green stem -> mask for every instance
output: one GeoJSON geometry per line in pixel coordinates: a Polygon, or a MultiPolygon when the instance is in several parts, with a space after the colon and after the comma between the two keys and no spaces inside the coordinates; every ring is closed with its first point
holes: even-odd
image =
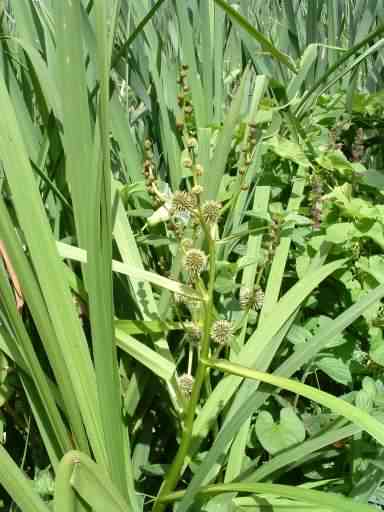
{"type": "Polygon", "coordinates": [[[187,457],[192,439],[193,427],[196,409],[198,404],[201,392],[205,379],[207,368],[203,360],[207,360],[209,356],[209,351],[210,333],[213,315],[213,297],[215,278],[215,263],[216,257],[215,242],[212,238],[208,227],[204,225],[204,230],[208,241],[209,249],[209,280],[207,293],[204,306],[204,326],[199,360],[194,383],[185,418],[184,430],[178,451],[161,487],[153,508],[153,512],[163,512],[166,506],[161,500],[174,490],[180,478],[185,459],[187,457]]]}

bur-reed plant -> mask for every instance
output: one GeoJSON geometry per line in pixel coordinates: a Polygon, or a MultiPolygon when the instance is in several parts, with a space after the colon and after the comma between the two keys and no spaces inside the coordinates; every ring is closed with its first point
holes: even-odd
{"type": "Polygon", "coordinates": [[[0,479],[8,509],[26,511],[190,511],[282,509],[368,511],[381,501],[384,385],[379,371],[384,364],[382,331],[383,261],[382,151],[381,34],[382,2],[304,2],[153,1],[10,0],[1,4],[0,129],[1,187],[0,210],[1,253],[4,263],[0,275],[0,423],[4,440],[0,446],[0,479]]]}

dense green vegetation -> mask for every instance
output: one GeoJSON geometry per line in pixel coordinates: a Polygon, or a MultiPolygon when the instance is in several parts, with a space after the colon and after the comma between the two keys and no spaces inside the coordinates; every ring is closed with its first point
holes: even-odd
{"type": "Polygon", "coordinates": [[[384,237],[383,0],[238,0],[10,0],[1,2],[0,119],[0,252],[3,260],[0,275],[0,479],[3,510],[28,512],[125,511],[230,512],[276,510],[369,512],[384,506],[384,336],[384,237]]]}

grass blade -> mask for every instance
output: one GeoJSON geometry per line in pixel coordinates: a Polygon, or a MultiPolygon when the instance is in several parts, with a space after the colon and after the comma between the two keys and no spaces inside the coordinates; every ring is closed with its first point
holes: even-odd
{"type": "Polygon", "coordinates": [[[296,69],[287,56],[276,48],[262,33],[258,31],[242,16],[232,7],[224,0],[214,0],[227,14],[231,18],[235,21],[247,32],[257,41],[259,42],[264,51],[270,53],[270,55],[280,62],[286,66],[295,73],[296,69]]]}
{"type": "Polygon", "coordinates": [[[223,360],[211,360],[206,362],[207,365],[222,371],[245,378],[256,380],[281,388],[285,389],[305,397],[320,404],[345,417],[355,424],[359,426],[377,440],[380,444],[384,446],[384,433],[381,422],[364,410],[352,405],[349,403],[330,394],[307,385],[293,380],[262,372],[245,367],[223,360]]]}
{"type": "Polygon", "coordinates": [[[38,497],[33,489],[30,481],[28,481],[24,474],[10,457],[2,445],[0,443],[0,480],[1,484],[7,491],[14,501],[20,508],[24,512],[48,512],[49,510],[42,500],[38,497]]]}

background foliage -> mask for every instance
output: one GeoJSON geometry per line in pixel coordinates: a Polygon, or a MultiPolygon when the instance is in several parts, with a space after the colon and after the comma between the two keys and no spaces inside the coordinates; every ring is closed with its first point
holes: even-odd
{"type": "Polygon", "coordinates": [[[0,249],[3,263],[0,274],[0,479],[5,510],[40,511],[236,511],[267,510],[370,511],[383,504],[383,456],[384,354],[382,298],[384,294],[383,111],[383,2],[379,0],[324,1],[128,0],[10,0],[1,2],[0,117],[0,249]]]}

